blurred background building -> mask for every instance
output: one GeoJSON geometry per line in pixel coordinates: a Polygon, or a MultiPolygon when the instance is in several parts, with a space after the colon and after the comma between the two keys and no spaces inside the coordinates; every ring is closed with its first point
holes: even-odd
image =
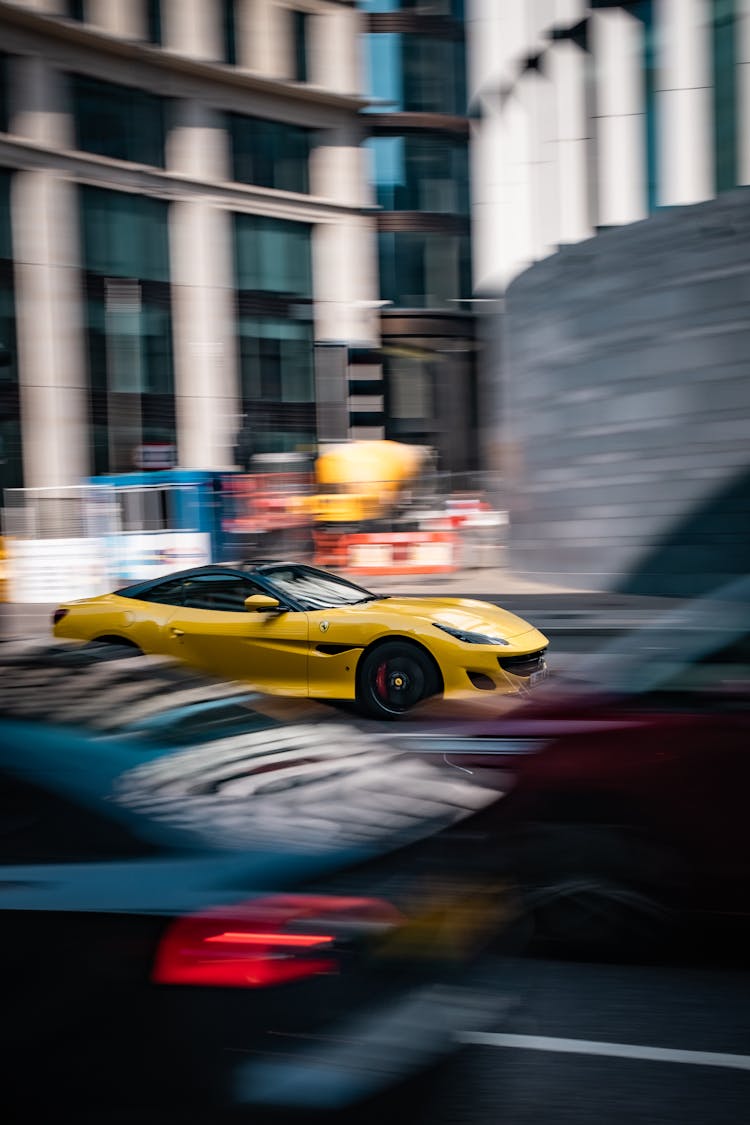
{"type": "MultiPolygon", "coordinates": [[[[238,441],[245,453],[312,449],[319,431],[316,402],[329,403],[339,348],[325,348],[317,371],[315,343],[378,344],[378,297],[374,226],[364,165],[359,20],[354,4],[337,0],[301,0],[295,7],[267,0],[247,4],[228,0],[31,0],[0,4],[2,35],[0,119],[0,336],[6,348],[0,395],[3,487],[73,485],[93,473],[168,467],[215,469],[234,465],[238,441]]],[[[337,437],[351,434],[344,375],[336,386],[337,410],[323,409],[322,423],[337,437]]]]}
{"type": "Polygon", "coordinates": [[[750,22],[748,0],[644,0],[585,4],[574,0],[474,0],[468,25],[474,152],[474,242],[476,290],[493,314],[483,318],[486,390],[483,431],[488,462],[502,469],[509,492],[511,565],[519,572],[551,576],[594,588],[618,587],[670,594],[694,592],[749,569],[750,541],[747,436],[750,425],[750,211],[750,22]]]}
{"type": "Polygon", "coordinates": [[[439,469],[503,480],[493,504],[510,512],[510,564],[517,572],[580,586],[683,592],[748,568],[747,429],[750,418],[749,350],[750,0],[394,0],[0,0],[0,488],[74,485],[92,476],[135,469],[252,467],[259,454],[303,457],[329,441],[385,437],[434,448],[439,469]]]}
{"type": "Polygon", "coordinates": [[[469,162],[469,127],[466,98],[466,53],[463,0],[359,0],[365,15],[364,29],[368,91],[373,100],[367,115],[370,173],[380,210],[377,217],[386,436],[398,440],[432,445],[443,468],[459,472],[478,468],[475,318],[471,301],[472,287],[469,162]]]}

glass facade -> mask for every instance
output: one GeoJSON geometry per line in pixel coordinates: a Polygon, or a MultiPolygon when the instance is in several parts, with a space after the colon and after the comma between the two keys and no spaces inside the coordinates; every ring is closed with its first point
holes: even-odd
{"type": "Polygon", "coordinates": [[[369,107],[371,112],[391,111],[425,112],[464,116],[467,108],[465,64],[465,46],[462,39],[441,38],[412,34],[380,33],[365,36],[369,73],[369,91],[371,96],[389,104],[369,107]]]}
{"type": "Polygon", "coordinates": [[[20,409],[16,355],[16,332],[10,204],[11,172],[0,168],[0,489],[23,486],[23,476],[21,445],[20,409]]]}
{"type": "Polygon", "coordinates": [[[713,122],[715,157],[715,191],[720,192],[734,188],[738,181],[737,104],[737,43],[739,36],[739,24],[737,19],[736,0],[711,0],[713,78],[714,85],[713,122]]]}
{"type": "Polygon", "coordinates": [[[449,16],[462,21],[464,17],[464,0],[359,0],[358,7],[363,11],[369,13],[382,13],[402,11],[419,12],[433,16],[438,15],[449,16]]]}
{"type": "Polygon", "coordinates": [[[4,54],[0,53],[0,132],[7,132],[9,125],[8,98],[8,56],[4,54]]]}
{"type": "Polygon", "coordinates": [[[147,38],[149,42],[155,45],[162,45],[161,0],[147,0],[147,38]]]}
{"type": "Polygon", "coordinates": [[[308,129],[279,122],[236,114],[228,114],[234,181],[305,194],[309,192],[309,161],[313,132],[308,129]]]}
{"type": "Polygon", "coordinates": [[[223,60],[230,65],[236,65],[237,61],[236,36],[236,23],[235,0],[221,0],[222,35],[223,41],[223,60]]]}
{"type": "Polygon", "coordinates": [[[406,232],[381,232],[378,236],[381,294],[382,298],[402,308],[443,308],[455,312],[453,301],[471,296],[471,254],[469,234],[406,232]]]}
{"type": "Polygon", "coordinates": [[[311,227],[306,224],[255,216],[235,214],[235,251],[242,408],[254,453],[282,452],[313,447],[316,439],[312,296],[311,227]]]}
{"type": "Polygon", "coordinates": [[[146,443],[176,444],[169,274],[168,205],[161,200],[85,186],[80,191],[86,284],[86,317],[90,378],[90,399],[96,473],[136,468],[135,448],[146,443]]]}
{"type": "Polygon", "coordinates": [[[82,22],[85,20],[85,4],[84,0],[65,0],[64,10],[64,14],[70,18],[82,22]]]}
{"type": "Polygon", "coordinates": [[[308,14],[300,11],[292,12],[293,30],[294,66],[294,80],[301,82],[308,82],[308,64],[307,59],[309,19],[308,14]]]}
{"type": "Polygon", "coordinates": [[[442,135],[421,133],[392,136],[372,136],[366,143],[372,154],[372,179],[376,187],[378,205],[389,211],[408,210],[469,215],[469,181],[468,148],[466,141],[452,139],[442,135]]]}
{"type": "Polygon", "coordinates": [[[72,82],[77,148],[111,158],[160,167],[164,167],[164,108],[162,99],[139,89],[100,81],[86,76],[74,75],[72,82]]]}

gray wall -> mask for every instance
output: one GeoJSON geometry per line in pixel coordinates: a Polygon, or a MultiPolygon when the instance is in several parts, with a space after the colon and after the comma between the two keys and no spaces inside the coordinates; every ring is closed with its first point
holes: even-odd
{"type": "Polygon", "coordinates": [[[750,418],[750,190],[742,189],[706,203],[661,211],[642,223],[606,230],[531,267],[508,288],[504,320],[505,354],[502,373],[506,396],[503,430],[511,508],[510,555],[512,568],[528,575],[598,590],[627,589],[665,594],[696,592],[748,569],[750,418]]]}

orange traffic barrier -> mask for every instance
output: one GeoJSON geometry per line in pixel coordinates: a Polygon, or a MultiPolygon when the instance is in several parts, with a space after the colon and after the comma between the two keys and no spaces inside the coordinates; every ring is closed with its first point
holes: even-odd
{"type": "Polygon", "coordinates": [[[451,531],[416,532],[338,533],[314,531],[315,549],[314,564],[371,575],[451,573],[458,567],[458,538],[451,531]]]}

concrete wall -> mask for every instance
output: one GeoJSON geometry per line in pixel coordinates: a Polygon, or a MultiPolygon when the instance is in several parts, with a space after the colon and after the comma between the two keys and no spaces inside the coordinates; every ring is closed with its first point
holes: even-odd
{"type": "Polygon", "coordinates": [[[599,590],[626,589],[670,595],[696,592],[748,570],[750,548],[750,190],[740,189],[712,201],[661,211],[643,222],[604,231],[589,240],[563,249],[524,272],[508,289],[504,316],[506,405],[502,443],[510,489],[512,567],[520,572],[599,590]]]}

